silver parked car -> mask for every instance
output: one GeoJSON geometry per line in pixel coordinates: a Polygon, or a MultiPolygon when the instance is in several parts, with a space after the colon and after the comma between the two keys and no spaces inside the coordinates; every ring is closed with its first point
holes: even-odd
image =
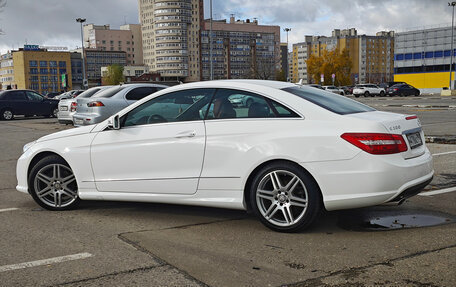
{"type": "Polygon", "coordinates": [[[113,86],[97,86],[99,87],[94,87],[87,90],[80,94],[74,98],[64,98],[60,100],[58,107],[59,107],[58,118],[59,123],[64,124],[73,124],[73,116],[76,112],[77,101],[75,100],[78,98],[89,98],[99,92],[113,86]]]}
{"type": "Polygon", "coordinates": [[[98,93],[90,98],[77,98],[77,103],[76,112],[73,116],[73,122],[75,126],[91,125],[102,122],[110,116],[131,104],[143,98],[160,90],[167,88],[165,85],[142,83],[140,84],[127,84],[114,86],[98,93]]]}

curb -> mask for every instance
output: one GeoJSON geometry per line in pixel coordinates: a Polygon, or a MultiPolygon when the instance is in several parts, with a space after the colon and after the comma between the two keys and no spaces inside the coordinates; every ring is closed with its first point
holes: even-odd
{"type": "Polygon", "coordinates": [[[456,144],[456,136],[442,137],[444,136],[425,136],[425,139],[426,143],[432,143],[449,144],[456,144]]]}

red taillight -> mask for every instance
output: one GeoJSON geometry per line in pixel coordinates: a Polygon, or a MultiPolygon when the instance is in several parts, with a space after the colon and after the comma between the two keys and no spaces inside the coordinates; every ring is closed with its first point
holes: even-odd
{"type": "Polygon", "coordinates": [[[371,154],[392,154],[407,151],[407,146],[404,139],[401,135],[392,134],[372,133],[346,133],[340,136],[345,140],[361,149],[371,154]]]}
{"type": "Polygon", "coordinates": [[[90,107],[100,107],[105,105],[101,102],[99,101],[93,101],[95,102],[91,102],[87,103],[87,106],[90,107]]]}
{"type": "Polygon", "coordinates": [[[392,90],[397,91],[398,91],[398,88],[395,88],[392,90]]]}
{"type": "Polygon", "coordinates": [[[70,111],[72,112],[76,111],[77,105],[77,103],[76,102],[72,102],[70,107],[70,111]]]}
{"type": "Polygon", "coordinates": [[[419,118],[415,115],[411,116],[407,116],[406,119],[407,120],[417,119],[419,118]]]}

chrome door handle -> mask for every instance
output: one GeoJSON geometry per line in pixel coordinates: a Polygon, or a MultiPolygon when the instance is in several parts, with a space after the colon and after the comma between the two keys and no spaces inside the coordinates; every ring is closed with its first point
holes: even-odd
{"type": "Polygon", "coordinates": [[[174,137],[178,138],[191,137],[195,137],[196,135],[196,131],[187,131],[179,133],[174,137]]]}

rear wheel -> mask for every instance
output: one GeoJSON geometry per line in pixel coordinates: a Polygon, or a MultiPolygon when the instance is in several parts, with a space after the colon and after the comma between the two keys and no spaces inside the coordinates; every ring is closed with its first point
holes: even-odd
{"type": "Polygon", "coordinates": [[[12,120],[14,118],[14,114],[12,110],[7,108],[8,109],[3,109],[1,112],[1,119],[4,120],[12,120]]]}
{"type": "Polygon", "coordinates": [[[309,227],[317,218],[321,209],[321,197],[319,189],[313,179],[300,168],[292,164],[284,162],[278,162],[266,166],[257,173],[250,188],[250,200],[255,213],[263,224],[274,231],[285,232],[296,232],[309,227]]]}
{"type": "Polygon", "coordinates": [[[78,196],[78,189],[75,177],[71,169],[65,161],[61,157],[54,155],[45,157],[41,160],[32,168],[28,181],[30,193],[35,201],[42,207],[49,210],[66,210],[74,208],[79,204],[80,200],[78,196]]]}

